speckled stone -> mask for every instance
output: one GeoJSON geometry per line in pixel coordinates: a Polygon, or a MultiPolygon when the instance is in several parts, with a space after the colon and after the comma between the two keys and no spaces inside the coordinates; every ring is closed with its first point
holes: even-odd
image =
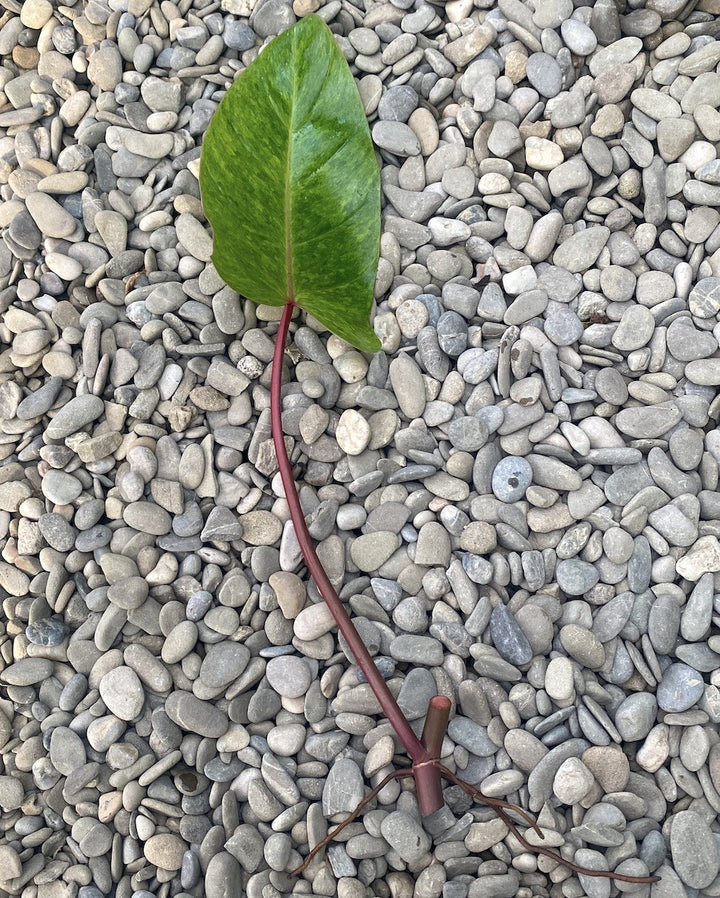
{"type": "Polygon", "coordinates": [[[509,503],[516,502],[523,498],[527,489],[532,482],[533,474],[530,464],[523,457],[507,456],[499,461],[492,472],[492,490],[496,497],[501,501],[509,503]]]}
{"type": "Polygon", "coordinates": [[[61,618],[55,617],[51,617],[38,620],[26,627],[25,633],[29,641],[33,644],[50,647],[59,645],[66,637],[69,631],[67,624],[61,618]]]}

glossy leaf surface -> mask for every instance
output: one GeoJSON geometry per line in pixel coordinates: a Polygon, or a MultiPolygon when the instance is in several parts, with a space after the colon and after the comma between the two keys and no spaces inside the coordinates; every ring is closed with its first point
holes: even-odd
{"type": "Polygon", "coordinates": [[[381,346],[368,322],[378,258],[380,227],[380,189],[378,169],[362,104],[351,72],[329,29],[319,17],[311,14],[274,39],[228,90],[211,122],[203,145],[200,180],[205,211],[214,229],[213,261],[221,277],[242,295],[256,302],[277,306],[293,300],[333,332],[362,350],[373,351],[381,346]]]}

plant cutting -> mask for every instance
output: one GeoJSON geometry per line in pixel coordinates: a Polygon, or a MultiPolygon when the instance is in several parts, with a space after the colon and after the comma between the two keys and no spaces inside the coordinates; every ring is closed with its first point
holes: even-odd
{"type": "Polygon", "coordinates": [[[277,462],[295,533],[309,572],[358,665],[412,762],[410,767],[391,772],[328,837],[312,849],[297,873],[303,872],[319,850],[354,818],[393,779],[414,778],[421,816],[428,816],[443,806],[442,779],[447,779],[495,810],[524,849],[542,854],[586,876],[612,877],[630,883],[651,883],[658,877],[636,877],[581,868],[548,849],[530,845],[507,813],[513,810],[542,838],[541,829],[519,808],[480,793],[439,762],[451,703],[441,695],[430,700],[422,735],[418,738],[377,668],[320,561],[308,531],[283,436],[281,412],[281,385],[284,353],[293,314],[299,306],[329,330],[361,350],[374,353],[381,345],[369,322],[378,257],[380,234],[380,177],[366,119],[354,79],[329,29],[317,15],[309,15],[271,42],[228,90],[211,122],[202,149],[200,179],[204,208],[214,230],[213,262],[220,276],[241,295],[264,305],[283,307],[276,338],[271,378],[271,424],[277,462]]]}

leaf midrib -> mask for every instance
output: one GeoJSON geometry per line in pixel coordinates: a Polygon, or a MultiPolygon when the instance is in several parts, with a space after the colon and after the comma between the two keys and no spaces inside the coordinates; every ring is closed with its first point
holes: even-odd
{"type": "MultiPolygon", "coordinates": [[[[292,94],[288,127],[288,142],[285,179],[285,200],[284,204],[285,224],[285,249],[287,280],[287,302],[294,302],[295,295],[293,277],[293,251],[291,227],[292,223],[291,187],[292,169],[292,157],[297,78],[294,64],[292,70],[292,94]]],[[[297,53],[292,53],[294,58],[297,53]]]]}

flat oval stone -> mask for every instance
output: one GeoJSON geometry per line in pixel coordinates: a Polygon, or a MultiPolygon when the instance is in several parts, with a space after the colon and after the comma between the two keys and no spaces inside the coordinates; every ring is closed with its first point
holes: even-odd
{"type": "Polygon", "coordinates": [[[544,684],[545,690],[551,698],[565,702],[573,697],[574,691],[573,664],[568,658],[560,656],[551,659],[547,666],[544,684]]]}
{"type": "Polygon", "coordinates": [[[568,18],[562,22],[560,28],[562,37],[567,47],[575,54],[581,56],[587,56],[593,52],[597,47],[598,42],[595,34],[589,26],[577,19],[572,18],[568,18]]]}
{"type": "MultiPolygon", "coordinates": [[[[4,872],[8,879],[21,876],[22,871],[22,864],[16,850],[11,845],[4,845],[0,847],[0,867],[4,872]]],[[[10,777],[3,777],[3,786],[7,786],[14,791],[17,798],[17,791],[13,784],[18,783],[20,790],[19,800],[16,807],[19,807],[22,803],[24,791],[20,782],[10,777]]],[[[0,807],[6,810],[12,810],[16,808],[8,806],[13,804],[13,799],[9,797],[11,793],[5,794],[0,789],[0,807]]]]}
{"type": "Polygon", "coordinates": [[[683,638],[691,642],[695,642],[701,640],[708,634],[712,618],[714,589],[713,576],[709,573],[704,575],[700,579],[690,595],[682,613],[681,630],[683,638]]]}
{"type": "Polygon", "coordinates": [[[237,860],[226,851],[221,851],[211,857],[207,865],[205,876],[205,892],[206,898],[235,898],[243,892],[243,880],[241,867],[237,860]]]}
{"type": "Polygon", "coordinates": [[[561,628],[559,636],[561,643],[570,656],[592,670],[596,670],[602,667],[605,662],[605,649],[590,630],[575,624],[569,624],[561,628]]]}
{"type": "Polygon", "coordinates": [[[636,350],[646,345],[653,335],[656,323],[651,311],[647,307],[637,304],[631,306],[624,312],[619,325],[612,337],[612,345],[622,351],[631,351],[636,350]]]}
{"type": "Polygon", "coordinates": [[[8,685],[17,686],[29,686],[44,681],[52,675],[53,669],[53,662],[47,659],[37,658],[25,658],[14,662],[7,667],[0,674],[0,680],[8,685]]]}
{"type": "Polygon", "coordinates": [[[80,480],[64,471],[50,470],[44,476],[42,482],[42,493],[52,503],[56,505],[67,505],[72,503],[81,495],[83,487],[80,480]]]}
{"type": "Polygon", "coordinates": [[[388,843],[406,863],[412,863],[417,861],[430,850],[431,841],[418,818],[404,811],[398,810],[387,814],[382,820],[380,826],[381,833],[388,843]]]}
{"type": "Polygon", "coordinates": [[[562,85],[562,71],[556,60],[547,53],[533,53],[528,58],[526,66],[526,72],[529,83],[544,97],[549,98],[555,97],[560,92],[562,85]]]}
{"type": "Polygon", "coordinates": [[[554,264],[573,273],[582,273],[592,266],[607,243],[611,231],[605,226],[595,226],[576,233],[567,238],[555,251],[553,257],[554,264]]]}
{"type": "Polygon", "coordinates": [[[593,622],[593,631],[601,643],[608,642],[620,633],[628,619],[633,607],[633,593],[627,592],[616,596],[600,609],[593,622]]]}
{"type": "Polygon", "coordinates": [[[599,579],[599,573],[595,566],[587,562],[582,561],[576,558],[570,558],[559,562],[556,571],[557,582],[561,589],[569,595],[581,595],[587,592],[595,586],[599,579]]]}
{"type": "Polygon", "coordinates": [[[439,641],[431,637],[412,635],[400,635],[391,640],[389,652],[395,661],[432,666],[438,666],[442,664],[443,656],[442,646],[439,641]]]}
{"type": "Polygon", "coordinates": [[[149,587],[146,581],[140,577],[131,577],[111,585],[108,590],[107,597],[114,605],[127,610],[131,610],[140,607],[147,598],[149,593],[149,587]]]}
{"type": "Polygon", "coordinates": [[[38,227],[47,237],[62,238],[70,236],[76,228],[76,222],[72,215],[65,210],[57,201],[50,196],[39,191],[35,191],[26,197],[26,207],[38,227]]]}
{"type": "Polygon", "coordinates": [[[682,419],[682,414],[674,402],[666,402],[648,407],[636,407],[624,409],[618,412],[614,419],[616,428],[634,439],[652,439],[660,437],[677,424],[682,419]]]}
{"type": "Polygon", "coordinates": [[[672,96],[648,88],[638,88],[631,93],[631,101],[635,107],[649,117],[657,121],[668,119],[679,119],[682,113],[681,105],[672,96]]]}
{"type": "Polygon", "coordinates": [[[17,407],[16,416],[21,420],[30,420],[35,417],[45,414],[53,405],[59,393],[62,386],[62,379],[58,377],[51,377],[46,383],[23,399],[17,407]]]}
{"type": "Polygon", "coordinates": [[[685,810],[671,816],[670,843],[675,870],[684,884],[693,889],[705,889],[715,878],[720,868],[720,855],[714,835],[703,817],[691,810],[685,810]]]}
{"type": "Polygon", "coordinates": [[[150,863],[166,870],[179,870],[182,865],[183,855],[187,847],[183,839],[173,833],[162,833],[151,836],[145,843],[143,850],[145,856],[150,863]]]}
{"type": "Polygon", "coordinates": [[[581,759],[572,757],[565,760],[558,769],[553,781],[553,793],[563,804],[572,805],[581,801],[594,785],[594,776],[581,759]]]}
{"type": "Polygon", "coordinates": [[[187,250],[197,259],[207,262],[211,260],[213,243],[212,238],[201,222],[189,213],[183,213],[178,216],[175,223],[178,239],[187,250]]]}
{"type": "Polygon", "coordinates": [[[24,791],[23,784],[17,777],[0,775],[0,807],[5,811],[12,811],[18,809],[22,805],[24,798],[24,791]]]}
{"type": "Polygon", "coordinates": [[[602,788],[606,792],[613,792],[622,791],[626,788],[630,772],[630,768],[628,759],[624,752],[613,746],[592,746],[585,751],[582,756],[583,762],[591,771],[602,788]]]}
{"type": "Polygon", "coordinates": [[[225,641],[208,647],[200,669],[199,677],[203,684],[213,689],[220,689],[231,683],[241,675],[248,665],[250,658],[250,652],[246,646],[230,641],[225,641]]]}
{"type": "Polygon", "coordinates": [[[693,315],[701,319],[707,319],[715,317],[720,309],[720,277],[706,277],[698,281],[691,292],[688,301],[690,309],[693,315]]]}
{"type": "Polygon", "coordinates": [[[322,601],[301,610],[297,615],[294,621],[293,628],[296,637],[304,641],[312,641],[318,639],[335,627],[336,623],[329,608],[322,601]]]}
{"type": "Polygon", "coordinates": [[[212,704],[197,698],[191,693],[183,691],[175,691],[168,696],[165,703],[165,709],[168,716],[172,721],[186,731],[210,738],[218,738],[226,732],[229,725],[229,721],[226,715],[212,704]]]}
{"type": "Polygon", "coordinates": [[[520,501],[524,496],[526,491],[532,482],[533,476],[533,469],[527,460],[518,456],[507,456],[498,462],[493,471],[492,478],[492,490],[494,494],[500,501],[510,503],[520,501]]]}
{"type": "Polygon", "coordinates": [[[162,536],[170,532],[172,525],[171,517],[165,509],[151,502],[139,501],[128,504],[123,511],[123,520],[131,527],[140,532],[147,533],[157,536],[162,536]]]}
{"type": "Polygon", "coordinates": [[[372,127],[372,138],[377,146],[401,157],[418,156],[421,151],[420,143],[415,133],[408,125],[398,121],[386,121],[377,121],[372,127]]]}
{"type": "Polygon", "coordinates": [[[52,731],[50,742],[50,758],[57,771],[65,776],[69,776],[76,770],[83,766],[87,760],[85,745],[79,735],[67,727],[59,726],[52,731]]]}
{"type": "Polygon", "coordinates": [[[655,722],[658,704],[655,695],[648,693],[637,693],[629,696],[622,702],[615,713],[614,722],[623,740],[631,742],[642,740],[647,736],[655,722]]]}
{"type": "Polygon", "coordinates": [[[715,386],[720,385],[720,359],[702,359],[690,361],[685,367],[685,376],[694,383],[704,386],[715,386]]]}
{"type": "Polygon", "coordinates": [[[685,711],[692,707],[702,697],[705,685],[702,675],[685,663],[679,662],[673,664],[665,671],[661,681],[657,688],[657,698],[658,704],[663,711],[677,713],[685,711]]]}
{"type": "Polygon", "coordinates": [[[583,483],[581,476],[576,470],[559,460],[549,456],[531,454],[527,459],[532,469],[534,484],[552,489],[574,491],[580,489],[583,483]]]}
{"type": "Polygon", "coordinates": [[[170,672],[160,659],[153,654],[144,646],[134,642],[124,650],[124,659],[126,664],[135,671],[146,688],[157,694],[163,694],[169,692],[172,687],[172,677],[170,672]]]}
{"type": "Polygon", "coordinates": [[[99,687],[100,695],[109,711],[120,719],[128,721],[132,720],[141,713],[144,703],[144,693],[141,681],[133,669],[125,666],[121,666],[107,672],[100,681],[99,687]]]}
{"type": "Polygon", "coordinates": [[[348,813],[354,810],[364,794],[364,781],[358,765],[351,758],[339,758],[332,764],[324,785],[322,793],[322,806],[323,814],[327,817],[340,813],[348,813]]]}
{"type": "Polygon", "coordinates": [[[198,639],[198,627],[193,621],[185,620],[179,622],[167,635],[161,651],[162,660],[167,664],[177,663],[192,651],[198,639]]]}
{"type": "Polygon", "coordinates": [[[450,422],[448,429],[448,436],[455,449],[470,452],[474,452],[483,447],[488,440],[488,429],[485,423],[479,418],[468,416],[463,416],[450,422]]]}
{"type": "Polygon", "coordinates": [[[367,420],[355,409],[347,409],[342,414],[338,423],[335,436],[338,444],[343,451],[352,456],[360,455],[368,446],[371,436],[371,430],[367,420]]]}
{"type": "MultiPolygon", "coordinates": [[[[697,360],[703,360],[712,361],[707,358],[714,353],[718,345],[716,340],[710,332],[698,330],[694,327],[690,318],[686,317],[681,317],[672,322],[668,327],[666,336],[667,346],[674,358],[688,363],[697,360]]],[[[688,376],[686,367],[686,376],[688,376]]]]}
{"type": "Polygon", "coordinates": [[[462,746],[477,757],[481,758],[491,756],[497,751],[497,747],[488,736],[487,728],[466,717],[457,716],[448,723],[448,734],[453,741],[462,746]]]}
{"type": "Polygon", "coordinates": [[[47,426],[45,433],[48,438],[54,440],[60,440],[83,429],[102,415],[104,411],[104,403],[101,398],[92,394],[73,397],[69,402],[60,408],[47,426]]]}
{"type": "Polygon", "coordinates": [[[569,309],[562,308],[547,317],[544,328],[546,336],[548,336],[556,346],[569,346],[576,342],[581,336],[583,332],[583,325],[575,313],[569,309]]]}
{"type": "Polygon", "coordinates": [[[50,617],[38,620],[26,627],[25,633],[29,641],[34,644],[51,647],[59,645],[66,637],[69,631],[67,624],[60,617],[50,617]]]}
{"type": "Polygon", "coordinates": [[[398,547],[400,543],[398,535],[389,531],[376,531],[378,532],[364,534],[356,538],[350,545],[350,554],[353,562],[359,570],[366,572],[375,571],[388,560],[398,547]]]}
{"type": "Polygon", "coordinates": [[[239,519],[243,529],[242,537],[244,541],[254,546],[271,546],[278,542],[282,534],[282,522],[269,511],[257,510],[241,515],[239,519]]]}
{"type": "Polygon", "coordinates": [[[279,695],[290,698],[298,698],[306,693],[312,680],[312,674],[306,661],[302,658],[289,655],[269,659],[266,669],[266,675],[269,683],[279,695]]]}

